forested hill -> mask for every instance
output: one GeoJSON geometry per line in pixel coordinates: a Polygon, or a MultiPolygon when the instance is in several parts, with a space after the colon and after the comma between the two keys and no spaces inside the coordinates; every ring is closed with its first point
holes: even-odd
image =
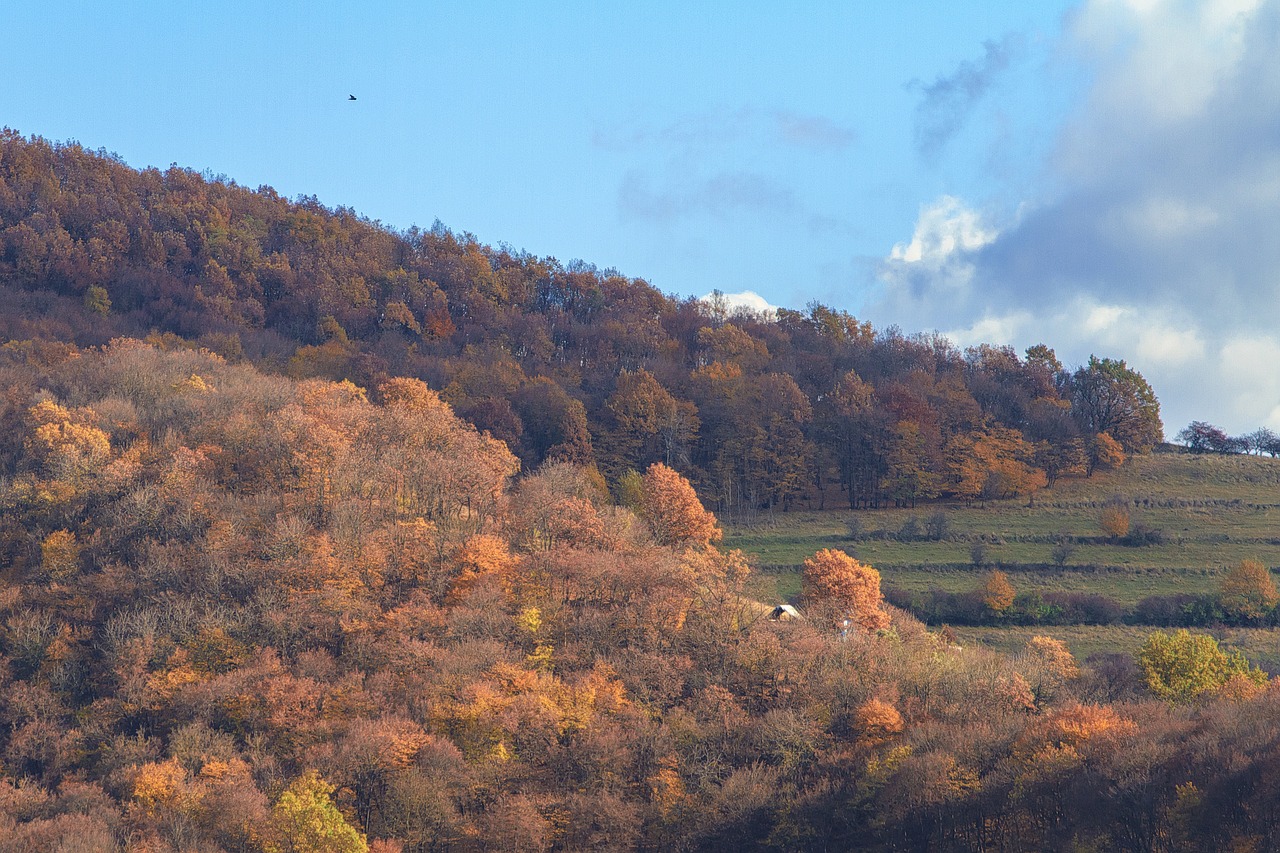
{"type": "MultiPolygon", "coordinates": [[[[1152,633],[1136,655],[1077,661],[1063,641],[1034,635],[1010,658],[955,641],[884,603],[877,570],[827,547],[804,560],[800,618],[777,619],[750,591],[751,571],[681,471],[723,508],[740,511],[847,492],[850,503],[1014,494],[1148,448],[1161,435],[1157,402],[1141,376],[1106,358],[1064,371],[1049,349],[955,351],[941,339],[878,331],[826,307],[754,318],[664,296],[642,281],[484,246],[441,229],[396,234],[352,214],[180,170],[135,172],[109,156],[4,134],[0,146],[0,851],[429,853],[435,851],[1136,850],[1280,850],[1274,804],[1280,800],[1280,690],[1269,676],[1208,635],[1152,633]]],[[[1228,592],[1257,619],[1280,599],[1262,565],[1244,562],[1228,592]]],[[[1011,584],[992,573],[992,611],[1016,601],[1011,584]]]]}
{"type": "Polygon", "coordinates": [[[1069,372],[1045,345],[1021,355],[1008,348],[981,346],[961,352],[940,336],[880,330],[821,304],[766,317],[664,295],[646,282],[610,271],[490,246],[440,227],[398,233],[345,208],[329,209],[313,198],[289,201],[267,187],[252,190],[182,168],[134,170],[110,154],[6,132],[0,135],[0,339],[51,339],[98,346],[117,336],[147,337],[167,348],[197,347],[297,378],[347,379],[373,390],[395,375],[423,379],[465,419],[507,443],[528,471],[550,459],[594,465],[617,496],[635,490],[638,471],[659,460],[688,475],[704,500],[723,512],[846,500],[850,506],[908,503],[940,496],[968,499],[1017,495],[1147,450],[1162,436],[1158,402],[1145,380],[1122,362],[1100,358],[1069,372]]]}

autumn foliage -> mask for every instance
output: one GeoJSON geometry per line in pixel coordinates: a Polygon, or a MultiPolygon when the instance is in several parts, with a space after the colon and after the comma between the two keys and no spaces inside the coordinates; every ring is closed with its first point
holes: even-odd
{"type": "Polygon", "coordinates": [[[639,511],[656,541],[663,545],[705,545],[722,537],[714,515],[704,509],[691,485],[684,477],[662,463],[654,463],[643,476],[639,511]]]}
{"type": "Polygon", "coordinates": [[[838,550],[808,560],[801,620],[770,621],[771,589],[740,552],[719,548],[715,513],[751,514],[827,500],[863,507],[931,500],[988,500],[1041,488],[1040,471],[1071,477],[1091,436],[1109,431],[1131,453],[1151,439],[1155,401],[1123,364],[1102,362],[1069,374],[1047,348],[954,350],[945,340],[881,331],[822,305],[763,318],[663,296],[643,281],[494,248],[441,228],[396,234],[345,211],[175,169],[134,171],[108,155],[0,134],[0,847],[17,850],[174,851],[785,850],[1274,849],[1279,696],[1259,669],[1202,639],[1152,639],[1137,660],[1076,661],[1058,640],[1037,636],[1012,658],[948,638],[882,603],[879,573],[838,550]],[[1097,403],[1129,395],[1118,421],[1097,403]]]}
{"type": "Polygon", "coordinates": [[[1211,656],[1206,689],[1170,655],[1148,655],[1157,682],[1108,686],[1056,641],[1038,636],[1012,659],[949,643],[903,614],[890,623],[875,570],[836,550],[808,560],[802,620],[770,622],[750,593],[751,568],[741,553],[714,547],[715,521],[674,469],[654,466],[636,487],[649,519],[613,505],[593,468],[557,461],[523,473],[505,446],[468,425],[420,380],[391,380],[368,391],[351,383],[271,376],[205,352],[120,339],[96,349],[0,346],[3,394],[0,496],[0,819],[17,849],[57,849],[75,840],[101,849],[372,850],[613,847],[814,849],[977,847],[995,826],[1017,827],[1018,845],[1053,846],[1064,832],[1122,843],[1131,825],[1121,785],[1152,784],[1152,815],[1177,806],[1206,821],[1220,796],[1269,799],[1270,788],[1242,791],[1218,767],[1213,747],[1194,752],[1164,746],[1202,726],[1177,714],[1182,698],[1110,709],[1095,698],[1104,689],[1192,697],[1232,744],[1265,760],[1264,731],[1237,714],[1268,713],[1274,698],[1255,669],[1211,656]],[[1201,807],[1160,786],[1163,774],[1198,779],[1201,807]],[[1085,809],[1071,780],[1086,770],[1100,778],[1085,809]]]}
{"type": "Polygon", "coordinates": [[[1280,597],[1270,570],[1257,560],[1245,560],[1224,578],[1220,586],[1220,596],[1223,608],[1229,615],[1246,620],[1257,620],[1271,612],[1280,601],[1280,597]]]}
{"type": "Polygon", "coordinates": [[[883,607],[883,598],[880,588],[880,574],[873,568],[863,564],[842,551],[824,549],[805,561],[803,568],[804,596],[806,600],[829,611],[837,619],[847,618],[865,630],[877,630],[889,626],[889,618],[883,607]]]}
{"type": "MultiPolygon", "coordinates": [[[[1106,469],[1159,440],[1159,406],[1147,382],[1123,362],[1099,357],[1069,372],[1046,345],[1031,346],[1022,357],[1011,348],[980,345],[961,351],[942,337],[886,331],[822,305],[765,314],[728,310],[723,300],[675,299],[643,281],[578,262],[569,264],[489,245],[441,226],[395,232],[342,207],[328,208],[311,196],[288,200],[266,186],[255,191],[183,168],[132,170],[110,154],[0,132],[0,338],[97,346],[115,337],[150,337],[168,347],[203,347],[233,362],[248,361],[298,379],[349,380],[375,396],[388,379],[426,380],[461,417],[506,444],[528,471],[551,461],[593,466],[615,490],[626,473],[662,463],[686,476],[713,511],[737,514],[845,502],[849,507],[911,505],[941,497],[975,502],[1030,494],[1061,478],[1106,469]]],[[[74,412],[46,408],[30,416],[49,419],[36,442],[64,476],[49,487],[64,490],[101,453],[101,443],[74,412]]],[[[201,393],[199,374],[178,378],[188,393],[201,393]]]]}
{"type": "Polygon", "coordinates": [[[1016,596],[1016,592],[1009,580],[1007,574],[999,570],[993,570],[988,575],[982,587],[982,599],[987,608],[998,614],[1007,611],[1014,603],[1016,596]]]}

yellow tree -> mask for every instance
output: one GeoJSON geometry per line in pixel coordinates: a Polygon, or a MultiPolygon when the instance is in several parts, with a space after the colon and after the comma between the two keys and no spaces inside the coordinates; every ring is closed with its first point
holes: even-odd
{"type": "Polygon", "coordinates": [[[1257,620],[1269,613],[1280,601],[1280,597],[1269,569],[1258,561],[1246,559],[1221,582],[1219,592],[1223,608],[1228,614],[1247,620],[1257,620]]]}
{"type": "Polygon", "coordinates": [[[866,742],[874,744],[890,740],[904,730],[904,721],[900,713],[893,705],[878,698],[872,698],[860,704],[853,714],[853,727],[866,742]]]}
{"type": "Polygon", "coordinates": [[[42,567],[53,580],[64,580],[76,573],[80,549],[74,533],[66,530],[57,530],[47,535],[41,544],[42,567]]]}
{"type": "Polygon", "coordinates": [[[334,787],[328,783],[314,770],[309,770],[293,782],[276,803],[271,813],[270,828],[276,839],[265,846],[268,853],[367,853],[368,847],[365,837],[349,824],[331,800],[334,787]]]}
{"type": "Polygon", "coordinates": [[[1015,663],[1030,685],[1038,702],[1050,699],[1063,684],[1079,676],[1080,670],[1076,661],[1063,641],[1044,636],[1036,636],[1028,640],[1022,651],[1015,659],[1015,663]]]}
{"type": "Polygon", "coordinates": [[[1251,667],[1240,652],[1229,654],[1221,650],[1216,639],[1206,634],[1192,634],[1183,628],[1172,635],[1154,631],[1143,644],[1136,656],[1148,687],[1157,697],[1174,702],[1185,702],[1219,690],[1233,679],[1243,678],[1257,685],[1265,684],[1268,676],[1256,667],[1251,667]]]}
{"type": "Polygon", "coordinates": [[[985,605],[995,613],[1000,614],[1008,610],[1014,602],[1017,593],[1009,580],[1007,574],[999,570],[993,570],[988,576],[982,588],[982,598],[985,605]]]}
{"type": "Polygon", "coordinates": [[[38,460],[44,472],[53,483],[61,483],[73,489],[78,486],[84,477],[97,471],[111,456],[109,436],[95,425],[96,415],[91,408],[69,410],[51,400],[44,400],[29,409],[27,415],[32,430],[24,443],[34,459],[38,460]]]}
{"type": "Polygon", "coordinates": [[[464,542],[454,554],[454,562],[459,570],[448,597],[451,602],[462,601],[483,579],[494,579],[506,587],[510,582],[510,574],[516,562],[505,541],[495,536],[487,534],[477,534],[464,542]]]}
{"type": "Polygon", "coordinates": [[[1114,503],[1104,507],[1099,518],[1099,524],[1103,531],[1113,538],[1118,539],[1124,537],[1129,533],[1131,521],[1130,513],[1126,506],[1114,503]]]}
{"type": "Polygon", "coordinates": [[[879,572],[838,550],[824,549],[805,561],[803,568],[803,587],[806,600],[821,608],[830,609],[832,617],[839,619],[846,617],[868,631],[889,627],[889,615],[884,611],[879,572]]]}

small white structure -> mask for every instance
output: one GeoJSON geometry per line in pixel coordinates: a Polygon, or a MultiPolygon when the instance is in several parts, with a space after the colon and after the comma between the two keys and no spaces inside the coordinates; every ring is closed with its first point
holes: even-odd
{"type": "Polygon", "coordinates": [[[780,604],[775,607],[768,617],[769,621],[790,621],[803,619],[802,615],[792,606],[787,604],[780,604]]]}

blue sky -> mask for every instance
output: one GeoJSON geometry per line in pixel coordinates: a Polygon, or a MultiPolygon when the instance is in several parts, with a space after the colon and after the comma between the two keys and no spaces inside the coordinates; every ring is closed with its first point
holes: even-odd
{"type": "Polygon", "coordinates": [[[961,343],[1051,344],[1069,364],[1097,353],[1125,358],[1151,379],[1164,403],[1169,433],[1197,417],[1237,430],[1280,425],[1280,234],[1280,73],[1271,69],[1280,32],[1277,0],[1079,0],[1036,3],[347,3],[88,4],[18,0],[7,11],[0,122],[25,133],[111,150],[136,167],[177,163],[292,195],[307,193],[399,228],[440,222],[488,242],[614,268],[679,295],[752,291],[775,306],[801,307],[815,299],[908,332],[941,329],[961,343]]]}

